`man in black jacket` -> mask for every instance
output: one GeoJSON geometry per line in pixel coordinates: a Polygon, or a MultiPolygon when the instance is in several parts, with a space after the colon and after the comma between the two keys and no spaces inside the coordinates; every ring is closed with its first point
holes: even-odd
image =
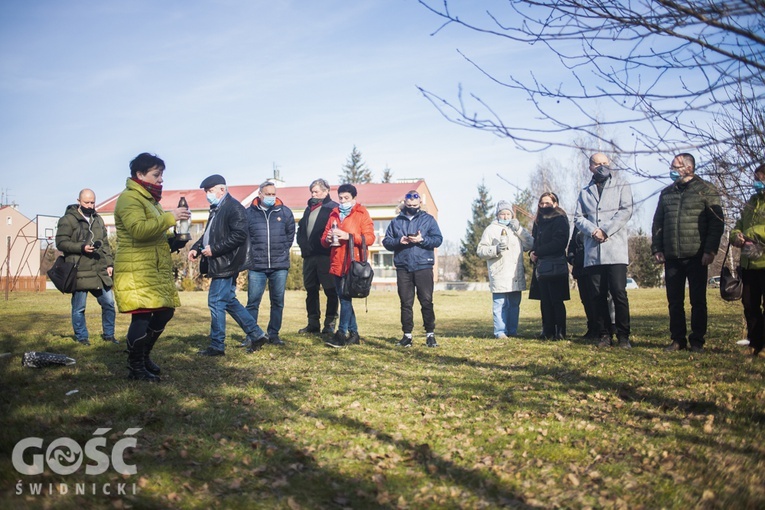
{"type": "Polygon", "coordinates": [[[210,207],[210,214],[204,234],[194,245],[189,252],[188,259],[193,260],[201,254],[203,257],[200,271],[211,279],[207,302],[211,312],[211,345],[197,354],[205,356],[221,356],[225,354],[225,341],[226,311],[245,332],[249,343],[248,353],[260,349],[268,339],[266,335],[260,337],[256,334],[258,327],[256,322],[236,297],[236,279],[241,270],[249,269],[249,238],[246,211],[238,201],[227,193],[226,181],[222,176],[214,174],[202,181],[200,188],[205,190],[210,207]]]}
{"type": "Polygon", "coordinates": [[[335,323],[338,313],[338,299],[333,276],[329,274],[330,258],[329,260],[330,249],[322,247],[321,238],[331,212],[338,204],[329,197],[330,187],[326,180],[320,178],[313,181],[309,187],[311,195],[303,215],[298,224],[297,239],[303,259],[303,282],[307,293],[306,298],[306,307],[308,319],[308,325],[297,332],[304,334],[320,332],[330,336],[334,334],[335,323]],[[323,330],[321,328],[321,312],[319,292],[320,285],[327,299],[323,330]]]}

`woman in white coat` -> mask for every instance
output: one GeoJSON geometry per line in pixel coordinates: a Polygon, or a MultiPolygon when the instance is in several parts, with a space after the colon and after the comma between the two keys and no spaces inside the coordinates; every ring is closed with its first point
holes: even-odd
{"type": "Polygon", "coordinates": [[[496,211],[496,218],[484,231],[477,249],[477,255],[487,261],[493,304],[494,337],[501,338],[517,335],[521,297],[521,292],[526,289],[525,273],[523,262],[523,252],[531,249],[533,245],[533,237],[514,217],[511,204],[506,201],[499,201],[496,211]]]}

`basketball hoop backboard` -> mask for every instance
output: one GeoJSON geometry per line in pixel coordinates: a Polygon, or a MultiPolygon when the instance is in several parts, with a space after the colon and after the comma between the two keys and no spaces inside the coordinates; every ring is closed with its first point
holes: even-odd
{"type": "Polygon", "coordinates": [[[38,240],[55,245],[55,239],[59,217],[42,215],[36,215],[37,235],[38,240]]]}

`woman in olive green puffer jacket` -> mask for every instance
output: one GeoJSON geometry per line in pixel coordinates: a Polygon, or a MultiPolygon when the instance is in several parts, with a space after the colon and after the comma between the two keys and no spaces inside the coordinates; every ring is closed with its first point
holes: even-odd
{"type": "Polygon", "coordinates": [[[173,235],[168,232],[177,220],[191,218],[188,208],[181,208],[165,213],[160,205],[164,168],[164,162],[154,154],[142,153],[130,163],[131,177],[127,180],[126,188],[118,198],[114,214],[117,233],[117,246],[114,269],[114,285],[115,299],[120,312],[133,314],[127,337],[129,378],[153,382],[159,382],[160,368],[150,359],[149,355],[156,341],[173,315],[180,301],[173,277],[171,254],[168,239],[173,235]]]}
{"type": "Polygon", "coordinates": [[[742,210],[741,215],[730,235],[730,242],[735,246],[742,248],[740,263],[740,275],[743,283],[742,300],[747,326],[747,337],[750,341],[748,355],[757,356],[764,351],[765,343],[765,311],[763,307],[765,296],[765,255],[756,258],[757,252],[761,253],[765,247],[765,163],[755,169],[755,193],[749,200],[742,210]]]}

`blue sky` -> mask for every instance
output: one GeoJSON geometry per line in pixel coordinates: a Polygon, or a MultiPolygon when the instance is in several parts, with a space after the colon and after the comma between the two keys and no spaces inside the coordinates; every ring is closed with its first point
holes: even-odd
{"type": "MultiPolygon", "coordinates": [[[[129,162],[138,152],[151,151],[166,160],[165,187],[190,189],[211,173],[222,173],[230,184],[255,184],[270,176],[275,163],[288,185],[306,185],[319,175],[334,183],[355,144],[378,180],[387,165],[395,178],[424,177],[436,197],[444,238],[456,243],[463,237],[478,184],[484,179],[494,200],[511,200],[516,190],[495,175],[499,174],[523,188],[541,156],[520,151],[509,141],[447,122],[417,90],[417,85],[453,98],[459,85],[477,90],[515,115],[534,115],[523,102],[509,103],[456,52],[457,48],[495,69],[539,68],[544,55],[539,48],[509,48],[494,39],[451,27],[431,36],[441,23],[414,0],[220,1],[77,0],[28,2],[12,0],[0,4],[0,108],[4,122],[0,128],[0,189],[26,216],[61,215],[83,186],[95,189],[99,201],[123,190],[129,162]]],[[[570,157],[550,151],[544,157],[570,157]]]]}

